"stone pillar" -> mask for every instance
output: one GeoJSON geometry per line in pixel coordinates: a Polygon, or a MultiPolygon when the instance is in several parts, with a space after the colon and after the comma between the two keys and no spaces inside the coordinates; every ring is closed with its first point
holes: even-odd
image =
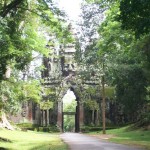
{"type": "Polygon", "coordinates": [[[76,111],[75,118],[75,132],[80,132],[80,128],[79,121],[80,120],[79,117],[80,119],[79,115],[80,117],[79,112],[79,101],[77,101],[76,111]]]}
{"type": "Polygon", "coordinates": [[[41,126],[43,126],[43,110],[41,110],[41,126]]]}
{"type": "Polygon", "coordinates": [[[81,128],[84,124],[84,111],[83,104],[80,100],[79,103],[79,125],[81,128]]]}
{"type": "Polygon", "coordinates": [[[45,110],[43,110],[43,126],[45,126],[45,110]]]}
{"type": "Polygon", "coordinates": [[[36,117],[35,115],[36,119],[35,123],[39,125],[41,125],[42,115],[41,116],[42,111],[40,110],[40,106],[38,104],[36,107],[36,117]]]}
{"type": "Polygon", "coordinates": [[[76,110],[75,123],[75,132],[80,132],[80,128],[83,126],[84,122],[84,114],[83,103],[78,99],[80,98],[76,98],[77,102],[76,110]]]}
{"type": "Polygon", "coordinates": [[[45,126],[49,125],[47,123],[47,110],[43,110],[45,111],[45,126]]]}
{"type": "Polygon", "coordinates": [[[46,112],[47,110],[47,127],[49,124],[49,110],[47,108],[46,112]]]}
{"type": "Polygon", "coordinates": [[[62,111],[63,111],[62,108],[62,101],[58,101],[58,108],[57,112],[58,110],[57,117],[57,125],[59,128],[62,133],[62,120],[63,122],[62,111]]]}
{"type": "Polygon", "coordinates": [[[28,103],[28,119],[31,123],[32,121],[32,102],[30,100],[28,103]]]}
{"type": "Polygon", "coordinates": [[[98,127],[99,123],[99,110],[96,110],[96,121],[95,123],[98,127]]]}

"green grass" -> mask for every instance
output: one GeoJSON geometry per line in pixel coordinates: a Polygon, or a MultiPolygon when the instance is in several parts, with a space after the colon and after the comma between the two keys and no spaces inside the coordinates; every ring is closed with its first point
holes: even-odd
{"type": "Polygon", "coordinates": [[[140,146],[146,148],[150,150],[150,131],[136,130],[130,130],[132,131],[128,130],[128,128],[127,127],[123,128],[107,131],[108,134],[111,134],[116,135],[111,139],[109,140],[111,141],[124,144],[133,145],[140,146]]]}
{"type": "MultiPolygon", "coordinates": [[[[145,148],[149,150],[150,150],[150,131],[146,130],[137,129],[135,130],[130,130],[130,129],[129,125],[128,127],[119,128],[117,129],[107,130],[106,133],[109,134],[114,135],[113,137],[108,140],[114,142],[116,143],[120,143],[123,144],[132,145],[145,148]]],[[[92,132],[89,134],[102,134],[102,132],[98,132],[92,133],[92,132]]]]}
{"type": "Polygon", "coordinates": [[[14,150],[67,150],[67,145],[63,143],[59,137],[59,134],[44,133],[38,132],[26,131],[28,132],[18,131],[0,130],[0,138],[8,139],[10,141],[4,141],[0,139],[0,149],[5,148],[5,149],[14,150]]]}

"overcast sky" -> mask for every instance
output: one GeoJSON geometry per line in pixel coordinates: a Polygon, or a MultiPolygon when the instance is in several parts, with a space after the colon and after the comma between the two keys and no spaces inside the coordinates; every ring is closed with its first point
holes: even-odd
{"type": "Polygon", "coordinates": [[[69,17],[71,19],[69,20],[77,21],[78,19],[78,15],[80,14],[81,10],[80,9],[80,5],[82,1],[83,0],[55,0],[59,5],[60,8],[64,10],[65,10],[65,11],[69,17]]]}

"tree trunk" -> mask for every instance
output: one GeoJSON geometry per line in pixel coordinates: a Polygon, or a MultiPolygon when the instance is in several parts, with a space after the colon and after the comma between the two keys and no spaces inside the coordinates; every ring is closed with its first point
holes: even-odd
{"type": "Polygon", "coordinates": [[[3,8],[1,9],[4,9],[0,12],[0,16],[4,18],[5,17],[6,17],[9,12],[13,9],[16,9],[18,5],[19,6],[23,1],[24,0],[15,0],[13,1],[7,5],[3,8]]]}
{"type": "Polygon", "coordinates": [[[6,115],[4,114],[6,113],[2,113],[1,117],[0,118],[0,128],[6,128],[10,130],[14,130],[14,129],[7,119],[6,115]]]}
{"type": "Polygon", "coordinates": [[[104,83],[105,85],[104,80],[104,74],[102,77],[102,115],[103,129],[103,134],[106,134],[106,124],[105,111],[105,88],[104,83]]]}

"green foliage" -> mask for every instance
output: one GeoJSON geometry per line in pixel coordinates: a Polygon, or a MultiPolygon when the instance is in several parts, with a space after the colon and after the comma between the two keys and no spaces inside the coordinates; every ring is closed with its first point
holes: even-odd
{"type": "Polygon", "coordinates": [[[132,118],[133,116],[136,117],[133,114],[137,112],[138,110],[142,108],[144,103],[145,103],[146,89],[147,82],[143,72],[141,68],[133,65],[134,66],[129,66],[128,68],[124,69],[125,70],[120,69],[120,74],[118,69],[118,75],[116,79],[117,85],[116,84],[116,89],[117,97],[118,101],[124,105],[124,110],[125,112],[131,114],[132,112],[132,118]]]}
{"type": "MultiPolygon", "coordinates": [[[[138,122],[137,121],[137,126],[140,127],[144,127],[148,129],[149,131],[148,127],[149,129],[148,125],[149,127],[150,119],[150,112],[149,114],[150,109],[148,107],[147,111],[141,113],[141,115],[138,122]]],[[[150,107],[150,104],[146,105],[149,107],[150,107]]]]}
{"type": "Polygon", "coordinates": [[[115,89],[115,87],[111,87],[107,86],[105,88],[105,93],[107,98],[114,99],[116,95],[114,94],[116,94],[115,89]]]}
{"type": "Polygon", "coordinates": [[[148,127],[150,122],[150,112],[149,114],[150,110],[150,88],[149,85],[146,89],[146,94],[147,92],[146,99],[146,100],[144,104],[143,108],[141,112],[141,114],[138,120],[137,125],[138,127],[142,127],[143,126],[148,127]]]}
{"type": "Polygon", "coordinates": [[[145,73],[142,68],[143,66],[143,61],[144,57],[141,52],[137,50],[137,46],[138,42],[137,41],[133,35],[133,32],[131,32],[125,31],[121,29],[121,23],[116,20],[116,18],[119,13],[119,6],[117,2],[116,4],[107,11],[107,14],[106,19],[102,24],[99,29],[99,34],[100,32],[101,37],[98,42],[97,46],[99,47],[99,51],[98,52],[99,56],[105,56],[106,78],[109,85],[110,83],[116,87],[116,94],[117,102],[123,105],[122,111],[127,117],[130,121],[136,120],[137,118],[137,114],[141,114],[139,112],[140,109],[141,111],[145,102],[146,93],[147,81],[145,74],[145,73]]]}
{"type": "Polygon", "coordinates": [[[50,101],[43,101],[45,102],[40,102],[40,109],[44,110],[48,110],[52,108],[53,108],[53,106],[54,102],[50,101]]]}
{"type": "Polygon", "coordinates": [[[42,97],[41,93],[42,89],[42,87],[39,81],[35,80],[33,80],[25,82],[24,86],[23,84],[23,88],[25,99],[26,100],[31,100],[38,103],[41,101],[42,97]]]}
{"type": "Polygon", "coordinates": [[[125,0],[121,0],[120,3],[120,11],[119,20],[121,21],[123,29],[130,29],[134,31],[136,35],[141,36],[139,35],[146,34],[150,33],[150,27],[149,29],[150,19],[150,1],[148,0],[143,1],[139,0],[131,0],[129,1],[125,0]]]}
{"type": "MultiPolygon", "coordinates": [[[[89,134],[96,132],[98,133],[102,131],[104,129],[102,127],[92,126],[85,126],[81,127],[81,132],[86,133],[91,133],[89,134]]],[[[107,125],[106,129],[109,130],[117,128],[115,127],[108,127],[107,125]]]]}
{"type": "Polygon", "coordinates": [[[0,48],[1,54],[2,66],[0,66],[2,71],[0,75],[2,80],[4,73],[5,75],[6,67],[7,65],[14,64],[16,68],[21,69],[23,69],[25,65],[29,64],[32,60],[32,53],[33,51],[37,51],[46,55],[47,51],[45,47],[46,43],[46,40],[41,37],[44,36],[40,33],[38,33],[39,27],[39,21],[33,16],[32,18],[33,22],[29,21],[31,20],[31,16],[29,13],[27,18],[20,18],[18,25],[14,24],[12,27],[12,24],[17,22],[16,18],[14,18],[14,21],[9,21],[9,19],[1,19],[3,20],[7,23],[4,30],[0,31],[3,33],[1,33],[3,37],[0,41],[1,45],[4,45],[5,43],[5,46],[0,48]],[[35,21],[36,23],[36,24],[34,23],[35,21]],[[12,28],[14,27],[15,29],[12,28]]]}
{"type": "Polygon", "coordinates": [[[150,4],[149,0],[142,1],[140,0],[86,0],[87,2],[92,3],[97,3],[103,8],[110,8],[114,7],[114,4],[118,4],[120,12],[117,16],[116,19],[120,21],[122,25],[122,28],[128,30],[132,30],[135,34],[138,38],[139,37],[145,34],[149,34],[150,30],[149,26],[150,22],[150,14],[149,10],[150,8],[150,4]]]}
{"type": "Polygon", "coordinates": [[[99,106],[97,102],[94,100],[88,99],[90,100],[86,100],[85,102],[85,106],[91,110],[99,110],[99,106]]]}
{"type": "Polygon", "coordinates": [[[0,110],[5,112],[6,113],[15,113],[17,112],[22,108],[20,107],[23,101],[28,101],[30,100],[35,102],[38,103],[40,102],[42,98],[41,93],[41,85],[39,81],[33,80],[27,81],[17,80],[16,78],[12,77],[8,80],[5,80],[0,83],[0,106],[1,106],[0,110]]]}
{"type": "MultiPolygon", "coordinates": [[[[75,127],[75,115],[71,116],[73,115],[64,115],[64,131],[74,131],[75,127]]],[[[77,103],[74,99],[72,102],[68,102],[67,104],[67,102],[63,104],[63,112],[76,112],[76,107],[77,103]]]]}
{"type": "Polygon", "coordinates": [[[146,98],[149,103],[150,101],[150,86],[149,86],[146,88],[147,92],[146,98]]]}
{"type": "Polygon", "coordinates": [[[65,115],[64,118],[64,129],[62,129],[66,132],[74,132],[75,128],[75,116],[67,115],[65,115]]]}
{"type": "Polygon", "coordinates": [[[55,126],[51,126],[49,127],[39,127],[37,130],[40,132],[46,132],[53,133],[60,132],[59,128],[55,126]]]}
{"type": "Polygon", "coordinates": [[[18,127],[23,131],[31,130],[31,131],[46,132],[53,133],[60,132],[58,127],[56,126],[51,126],[51,125],[47,127],[40,127],[39,125],[30,123],[19,123],[21,124],[16,124],[17,128],[18,127]]]}
{"type": "Polygon", "coordinates": [[[0,7],[0,34],[1,32],[0,41],[0,45],[1,45],[0,49],[1,53],[0,58],[1,62],[0,69],[0,81],[4,79],[4,75],[6,71],[7,66],[13,63],[16,68],[21,70],[33,60],[33,50],[43,55],[48,56],[49,51],[46,47],[47,41],[45,33],[50,34],[56,35],[56,37],[60,42],[65,43],[72,41],[71,36],[65,25],[59,17],[57,17],[61,15],[60,11],[53,6],[51,1],[48,0],[44,1],[39,0],[29,1],[23,0],[17,1],[19,0],[14,0],[6,1],[2,0],[0,7]]]}
{"type": "MultiPolygon", "coordinates": [[[[28,0],[1,0],[0,5],[0,87],[0,111],[11,113],[19,111],[22,102],[30,100],[39,103],[42,98],[42,90],[40,81],[33,80],[23,81],[20,80],[21,77],[17,74],[13,75],[16,70],[24,70],[30,63],[34,58],[33,54],[37,53],[41,56],[48,56],[51,50],[46,47],[48,40],[47,36],[52,35],[54,36],[56,41],[62,44],[66,44],[68,42],[72,42],[72,38],[70,33],[68,30],[67,26],[61,18],[65,16],[60,12],[58,8],[54,7],[52,1],[48,0],[43,1],[39,0],[32,0],[34,1],[28,0]],[[9,73],[11,74],[12,78],[6,80],[6,75],[5,75],[9,68],[13,71],[9,73]]],[[[53,107],[53,103],[48,101],[48,102],[42,104],[42,108],[45,109],[53,107]]]]}
{"type": "Polygon", "coordinates": [[[2,111],[8,112],[8,110],[11,114],[11,112],[15,112],[19,110],[21,101],[23,100],[19,98],[22,97],[22,84],[18,82],[14,83],[6,81],[4,81],[0,83],[1,90],[0,91],[0,103],[2,107],[1,110],[4,110],[2,111]]]}
{"type": "Polygon", "coordinates": [[[30,123],[20,123],[15,125],[17,125],[17,127],[24,128],[33,128],[31,127],[35,128],[33,127],[38,127],[38,125],[30,123]]]}
{"type": "Polygon", "coordinates": [[[90,88],[86,89],[86,92],[92,95],[95,95],[97,91],[98,90],[94,87],[88,87],[90,88]]]}
{"type": "Polygon", "coordinates": [[[73,102],[67,102],[63,104],[63,111],[66,112],[76,112],[76,108],[77,102],[74,100],[71,101],[73,102]]]}
{"type": "Polygon", "coordinates": [[[116,17],[119,12],[118,4],[114,5],[113,6],[113,7],[106,12],[106,18],[104,22],[101,25],[98,30],[101,37],[98,41],[97,47],[98,45],[99,50],[98,52],[99,56],[103,56],[107,57],[103,59],[105,59],[105,63],[110,66],[111,61],[115,61],[116,57],[117,56],[122,53],[125,53],[126,51],[126,55],[128,53],[128,49],[129,49],[132,43],[133,40],[134,42],[134,38],[131,34],[133,33],[124,31],[121,28],[121,23],[117,21],[116,22],[116,17]]]}
{"type": "MultiPolygon", "coordinates": [[[[117,105],[121,106],[121,110],[115,110],[124,115],[124,121],[137,121],[144,111],[144,107],[148,105],[146,98],[146,96],[148,100],[149,96],[146,89],[150,85],[149,78],[150,75],[149,70],[149,57],[149,32],[147,28],[144,24],[146,22],[141,22],[140,27],[136,23],[138,17],[138,10],[136,6],[136,2],[134,0],[130,2],[122,0],[121,3],[125,3],[133,6],[125,7],[120,5],[120,1],[106,0],[99,0],[91,2],[101,2],[101,6],[105,7],[108,11],[105,11],[106,18],[100,25],[98,31],[99,35],[99,39],[92,42],[87,46],[82,56],[86,56],[83,61],[88,67],[85,69],[93,68],[94,73],[99,77],[103,75],[105,76],[106,92],[106,96],[110,97],[115,99],[117,105]],[[121,16],[123,11],[130,11],[131,14],[124,14],[126,18],[129,17],[129,20],[124,24],[118,20],[118,16],[121,16]],[[135,38],[135,33],[140,36],[140,40],[135,38]],[[122,25],[124,28],[133,29],[131,30],[122,30],[122,25]],[[134,9],[133,12],[134,16],[132,16],[132,9],[134,9]],[[116,87],[111,89],[108,87],[116,87]],[[133,26],[130,24],[132,21],[133,26]],[[129,26],[125,26],[128,24],[129,22],[129,26]],[[143,36],[142,34],[148,34],[143,36]],[[134,10],[136,12],[134,15],[134,10]],[[131,19],[130,17],[135,17],[131,19]],[[141,28],[142,30],[137,29],[141,28]]],[[[146,8],[149,7],[147,1],[140,7],[138,0],[137,4],[140,8],[139,14],[143,11],[147,12],[148,9],[140,11],[144,7],[146,8]],[[147,3],[148,7],[143,6],[147,3]]],[[[145,18],[140,18],[144,20],[149,19],[149,16],[145,16],[145,18]]],[[[88,75],[92,78],[92,73],[88,75]]],[[[145,119],[149,117],[145,117],[145,119]]],[[[148,15],[149,13],[145,14],[148,15]]]]}

